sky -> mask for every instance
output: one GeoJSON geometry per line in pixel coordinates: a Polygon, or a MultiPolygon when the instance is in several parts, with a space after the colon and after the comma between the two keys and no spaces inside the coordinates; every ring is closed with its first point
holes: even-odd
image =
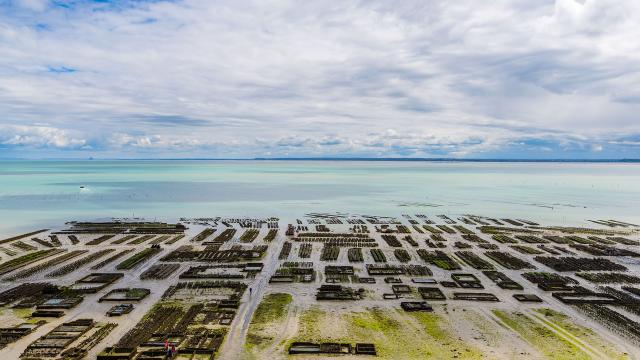
{"type": "Polygon", "coordinates": [[[308,157],[423,157],[540,159],[607,159],[640,158],[640,0],[511,0],[299,1],[185,0],[181,1],[37,0],[0,0],[0,158],[199,158],[308,157]]]}

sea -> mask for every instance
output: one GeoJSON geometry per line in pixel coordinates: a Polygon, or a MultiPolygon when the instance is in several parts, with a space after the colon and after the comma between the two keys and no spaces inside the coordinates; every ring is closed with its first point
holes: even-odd
{"type": "Polygon", "coordinates": [[[182,217],[278,217],[284,220],[317,213],[355,215],[395,216],[421,214],[458,216],[468,214],[501,218],[522,218],[551,225],[590,226],[589,219],[613,219],[640,224],[640,163],[538,162],[390,161],[284,160],[144,160],[20,161],[0,161],[0,235],[13,235],[22,231],[63,226],[65,221],[82,220],[107,220],[113,218],[143,218],[148,220],[175,221],[182,217]]]}

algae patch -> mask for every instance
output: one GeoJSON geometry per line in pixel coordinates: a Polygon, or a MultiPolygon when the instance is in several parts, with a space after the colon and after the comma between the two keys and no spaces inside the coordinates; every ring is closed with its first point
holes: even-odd
{"type": "Polygon", "coordinates": [[[274,339],[274,329],[277,329],[277,325],[285,318],[288,307],[292,300],[292,295],[283,293],[267,294],[261,302],[255,312],[249,327],[246,340],[246,345],[248,349],[255,347],[263,347],[271,343],[274,339]]]}
{"type": "Polygon", "coordinates": [[[547,308],[542,308],[534,310],[541,315],[541,320],[542,320],[568,334],[568,336],[597,350],[600,351],[610,359],[623,360],[629,359],[629,355],[618,349],[612,344],[607,341],[591,329],[585,327],[577,324],[569,318],[566,314],[547,308]]]}
{"type": "Polygon", "coordinates": [[[442,317],[432,313],[405,313],[401,311],[377,308],[369,308],[364,311],[324,311],[315,306],[301,314],[299,325],[299,330],[295,341],[329,342],[343,342],[353,344],[360,342],[367,343],[374,343],[378,354],[377,359],[447,359],[451,358],[466,359],[479,359],[484,358],[479,350],[458,339],[457,335],[453,333],[442,317]]]}
{"type": "Polygon", "coordinates": [[[526,341],[547,358],[561,360],[590,359],[592,358],[570,342],[544,326],[539,324],[527,316],[519,312],[508,312],[497,310],[493,310],[493,314],[501,320],[504,324],[517,333],[526,341]]]}

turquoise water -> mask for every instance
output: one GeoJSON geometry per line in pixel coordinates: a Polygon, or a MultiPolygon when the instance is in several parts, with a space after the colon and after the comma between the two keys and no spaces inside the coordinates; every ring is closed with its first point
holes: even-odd
{"type": "Polygon", "coordinates": [[[286,161],[1,161],[0,166],[0,233],[5,234],[41,226],[57,226],[67,220],[133,216],[171,220],[181,217],[244,216],[279,216],[286,219],[301,216],[309,212],[336,212],[379,215],[424,214],[470,214],[527,218],[554,224],[584,224],[586,219],[612,218],[640,223],[640,165],[613,163],[515,163],[431,162],[286,161]]]}

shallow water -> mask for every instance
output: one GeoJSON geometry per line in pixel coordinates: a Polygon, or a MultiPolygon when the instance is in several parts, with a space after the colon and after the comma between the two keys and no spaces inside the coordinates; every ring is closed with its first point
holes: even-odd
{"type": "Polygon", "coordinates": [[[0,233],[7,234],[40,226],[59,226],[61,222],[69,220],[132,216],[173,220],[181,216],[279,216],[283,218],[298,217],[310,212],[338,212],[375,215],[426,214],[479,214],[500,217],[527,218],[547,223],[575,225],[584,224],[587,219],[616,219],[640,223],[640,165],[615,163],[500,163],[454,162],[276,161],[0,161],[0,233]]]}

